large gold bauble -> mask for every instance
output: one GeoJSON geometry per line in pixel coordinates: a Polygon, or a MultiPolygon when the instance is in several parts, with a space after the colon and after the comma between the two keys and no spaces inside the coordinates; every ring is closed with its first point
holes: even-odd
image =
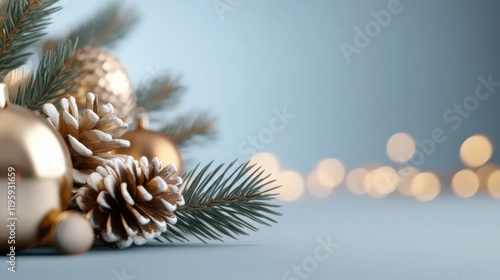
{"type": "Polygon", "coordinates": [[[115,114],[119,118],[128,123],[132,122],[136,105],[136,97],[134,89],[128,74],[122,63],[115,57],[109,53],[97,48],[88,46],[76,51],[75,56],[76,61],[80,66],[80,73],[77,79],[76,88],[77,92],[73,95],[76,99],[79,107],[85,107],[87,93],[91,92],[97,95],[101,104],[105,104],[109,103],[113,105],[115,114]]]}
{"type": "Polygon", "coordinates": [[[88,250],[88,230],[75,213],[66,212],[64,216],[60,215],[67,207],[71,197],[72,187],[72,165],[68,150],[59,134],[43,119],[36,115],[30,110],[8,103],[8,96],[5,84],[0,84],[0,222],[0,253],[7,254],[20,251],[36,245],[45,238],[52,245],[61,245],[61,252],[77,253],[81,251],[72,251],[73,247],[61,241],[60,234],[67,236],[68,231],[64,225],[71,224],[75,221],[82,227],[87,243],[83,244],[83,250],[88,250]]]}
{"type": "Polygon", "coordinates": [[[130,147],[112,151],[113,154],[125,154],[134,157],[134,159],[138,160],[143,156],[147,158],[150,162],[155,156],[161,160],[163,167],[173,163],[177,168],[177,175],[181,174],[183,169],[183,164],[180,152],[176,144],[167,136],[164,133],[148,130],[148,117],[146,113],[139,116],[137,123],[137,128],[124,134],[121,138],[130,141],[130,147]]]}

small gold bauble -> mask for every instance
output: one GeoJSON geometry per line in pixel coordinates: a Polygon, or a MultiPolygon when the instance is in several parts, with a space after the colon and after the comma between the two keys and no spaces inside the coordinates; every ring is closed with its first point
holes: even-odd
{"type": "Polygon", "coordinates": [[[80,66],[80,73],[76,83],[76,93],[73,95],[76,99],[79,107],[85,107],[87,93],[91,92],[97,95],[101,104],[111,103],[114,108],[115,115],[129,124],[133,119],[133,114],[136,104],[136,97],[134,89],[128,74],[122,63],[114,56],[98,48],[88,46],[76,51],[75,56],[76,61],[80,66]]]}
{"type": "Polygon", "coordinates": [[[8,100],[7,85],[0,83],[0,206],[0,220],[3,224],[0,228],[0,253],[12,254],[36,245],[45,239],[50,240],[62,253],[76,253],[89,248],[88,241],[89,230],[82,235],[88,237],[82,242],[72,237],[72,241],[81,246],[75,249],[67,244],[68,242],[57,237],[62,235],[66,236],[71,232],[66,225],[75,219],[74,214],[68,219],[68,213],[63,211],[67,208],[72,192],[72,165],[68,150],[59,134],[44,120],[29,110],[15,105],[9,104],[8,100]]]}
{"type": "Polygon", "coordinates": [[[150,162],[155,157],[159,158],[163,165],[174,164],[177,168],[177,175],[182,174],[183,164],[180,152],[176,144],[167,136],[160,132],[148,130],[148,117],[145,113],[140,115],[137,121],[137,128],[124,134],[121,138],[130,141],[130,147],[112,151],[113,154],[125,154],[134,157],[134,159],[138,160],[143,156],[147,158],[150,162]]]}

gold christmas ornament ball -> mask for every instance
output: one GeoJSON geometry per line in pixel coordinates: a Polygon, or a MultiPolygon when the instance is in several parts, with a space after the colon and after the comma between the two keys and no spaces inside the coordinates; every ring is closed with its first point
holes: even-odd
{"type": "Polygon", "coordinates": [[[151,161],[155,157],[159,158],[163,166],[174,164],[177,168],[177,175],[182,174],[183,164],[180,152],[176,144],[167,136],[163,133],[154,131],[148,129],[148,118],[147,114],[141,114],[137,121],[137,129],[125,133],[121,138],[130,141],[130,146],[127,148],[118,149],[111,152],[114,154],[123,154],[132,156],[134,159],[138,160],[143,156],[151,161]]]}
{"type": "Polygon", "coordinates": [[[115,110],[115,115],[127,123],[132,122],[136,103],[136,97],[134,89],[128,74],[122,63],[115,57],[109,53],[97,48],[88,46],[76,51],[75,56],[76,62],[80,65],[80,74],[76,82],[76,92],[75,97],[80,108],[85,106],[87,93],[91,92],[97,95],[101,104],[111,103],[115,110]]]}
{"type": "Polygon", "coordinates": [[[69,153],[61,137],[46,121],[29,110],[8,102],[7,84],[0,84],[0,201],[0,220],[4,223],[0,228],[0,253],[13,254],[38,244],[44,238],[50,239],[50,233],[58,224],[58,220],[67,207],[70,200],[72,189],[72,165],[69,153]]]}

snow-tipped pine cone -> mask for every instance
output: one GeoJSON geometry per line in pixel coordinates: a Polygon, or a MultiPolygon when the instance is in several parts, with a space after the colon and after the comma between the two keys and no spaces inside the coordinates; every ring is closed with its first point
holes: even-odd
{"type": "Polygon", "coordinates": [[[127,130],[128,125],[115,115],[113,106],[110,104],[99,105],[96,94],[88,93],[86,107],[80,116],[78,107],[74,96],[60,99],[60,107],[59,111],[53,104],[48,103],[43,106],[42,111],[48,118],[49,123],[57,129],[65,141],[70,153],[73,164],[73,176],[75,187],[79,187],[86,183],[87,177],[96,170],[97,166],[103,166],[106,161],[118,157],[122,157],[119,155],[112,155],[110,151],[120,148],[128,147],[130,145],[129,141],[121,139],[116,139],[127,130]]]}
{"type": "Polygon", "coordinates": [[[75,199],[77,205],[93,226],[97,237],[107,246],[112,247],[125,248],[132,244],[141,245],[167,231],[167,224],[174,224],[178,221],[174,212],[178,206],[184,205],[184,200],[179,191],[179,185],[183,183],[181,177],[174,176],[177,168],[171,164],[162,169],[160,160],[154,157],[150,163],[145,156],[138,161],[135,161],[132,157],[128,157],[124,160],[116,159],[103,166],[97,167],[97,172],[92,173],[88,178],[86,185],[78,189],[75,199]]]}

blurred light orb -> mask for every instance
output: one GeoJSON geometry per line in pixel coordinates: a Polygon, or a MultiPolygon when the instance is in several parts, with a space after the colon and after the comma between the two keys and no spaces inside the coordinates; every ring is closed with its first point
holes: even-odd
{"type": "Polygon", "coordinates": [[[487,181],[487,187],[488,191],[491,195],[497,199],[500,199],[500,170],[497,170],[490,174],[490,175],[487,181]]]}
{"type": "Polygon", "coordinates": [[[480,182],[480,188],[484,188],[486,189],[488,184],[488,180],[491,174],[496,171],[499,170],[500,170],[500,168],[498,165],[494,164],[486,164],[482,166],[477,170],[477,174],[479,178],[480,182]]]}
{"type": "Polygon", "coordinates": [[[363,191],[366,193],[370,193],[370,192],[373,188],[373,178],[374,170],[368,170],[368,171],[365,175],[363,181],[363,191]]]}
{"type": "Polygon", "coordinates": [[[329,196],[332,192],[334,188],[326,187],[322,185],[322,184],[318,182],[317,177],[316,171],[312,171],[309,175],[307,179],[307,188],[310,194],[315,197],[318,198],[324,198],[329,196]]]}
{"type": "Polygon", "coordinates": [[[388,166],[384,166],[376,169],[373,173],[371,179],[371,185],[375,192],[384,196],[389,194],[395,191],[401,180],[400,176],[394,168],[388,166]]]}
{"type": "Polygon", "coordinates": [[[305,183],[303,178],[301,174],[297,172],[290,170],[286,170],[279,173],[275,177],[277,181],[273,184],[276,186],[282,186],[277,190],[279,193],[278,198],[283,201],[287,201],[289,202],[298,200],[303,194],[305,189],[305,183]]]}
{"type": "Polygon", "coordinates": [[[478,167],[484,165],[492,157],[493,153],[493,145],[491,141],[487,137],[483,135],[474,135],[465,140],[460,149],[460,157],[462,161],[466,166],[471,167],[478,167]]]}
{"type": "Polygon", "coordinates": [[[411,183],[413,178],[421,172],[417,168],[410,166],[409,166],[401,168],[398,172],[401,180],[397,188],[400,194],[406,197],[412,197],[411,188],[411,183]]]}
{"type": "Polygon", "coordinates": [[[256,167],[261,167],[265,170],[266,170],[265,174],[274,174],[278,173],[280,169],[280,165],[279,161],[276,156],[271,153],[267,152],[263,152],[257,154],[252,157],[250,161],[250,165],[256,164],[256,167]]]}
{"type": "Polygon", "coordinates": [[[412,179],[411,188],[411,193],[417,200],[425,202],[430,201],[436,198],[439,193],[441,188],[441,184],[438,176],[433,173],[429,172],[425,172],[417,175],[412,179]]]}
{"type": "Polygon", "coordinates": [[[368,173],[367,169],[361,168],[358,168],[351,170],[348,174],[346,178],[345,183],[347,187],[350,192],[356,195],[362,195],[366,193],[366,192],[363,186],[365,177],[368,173]]]}
{"type": "Polygon", "coordinates": [[[329,188],[333,188],[339,185],[344,180],[345,174],[345,168],[343,164],[340,160],[331,158],[320,161],[318,164],[315,171],[317,178],[317,182],[323,186],[329,188]]]}
{"type": "Polygon", "coordinates": [[[401,163],[409,161],[414,155],[416,151],[416,144],[414,138],[408,134],[400,132],[393,135],[388,139],[386,146],[386,151],[389,158],[394,162],[401,163]]]}
{"type": "Polygon", "coordinates": [[[453,176],[451,184],[453,192],[459,197],[464,198],[469,198],[473,196],[478,192],[480,183],[479,177],[477,175],[474,171],[465,169],[460,171],[453,176]]]}

